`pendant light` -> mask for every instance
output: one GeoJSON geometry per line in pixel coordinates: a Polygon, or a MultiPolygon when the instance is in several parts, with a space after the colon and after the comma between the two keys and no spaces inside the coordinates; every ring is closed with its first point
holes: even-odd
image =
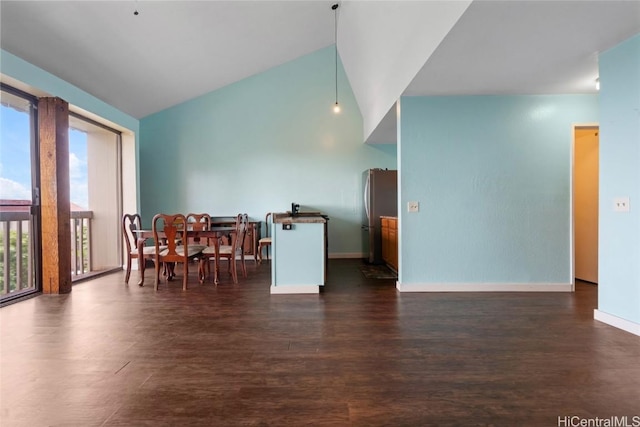
{"type": "Polygon", "coordinates": [[[337,10],[340,4],[336,3],[331,6],[331,8],[334,12],[334,37],[335,45],[334,43],[335,51],[335,103],[333,107],[333,112],[337,114],[341,112],[341,108],[338,102],[338,62],[337,39],[337,10]]]}

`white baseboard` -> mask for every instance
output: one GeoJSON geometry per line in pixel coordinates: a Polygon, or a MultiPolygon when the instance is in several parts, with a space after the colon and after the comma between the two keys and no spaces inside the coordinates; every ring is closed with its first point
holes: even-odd
{"type": "Polygon", "coordinates": [[[594,319],[609,325],[625,331],[635,335],[640,336],[640,324],[618,317],[599,310],[594,308],[594,319]]]}
{"type": "Polygon", "coordinates": [[[418,283],[404,284],[397,281],[396,286],[397,290],[401,292],[574,292],[574,285],[570,283],[418,283]]]}
{"type": "Polygon", "coordinates": [[[328,258],[331,259],[354,259],[365,258],[365,254],[357,252],[354,252],[350,253],[329,253],[328,258]]]}
{"type": "Polygon", "coordinates": [[[319,286],[313,285],[282,285],[276,286],[272,285],[270,288],[270,293],[273,294],[319,294],[319,286]]]}

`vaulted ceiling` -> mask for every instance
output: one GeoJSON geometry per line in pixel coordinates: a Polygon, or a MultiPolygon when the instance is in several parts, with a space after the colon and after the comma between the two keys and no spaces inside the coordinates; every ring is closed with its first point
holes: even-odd
{"type": "MultiPolygon", "coordinates": [[[[0,2],[1,33],[0,46],[5,50],[55,75],[137,119],[240,80],[332,44],[334,40],[333,1],[4,1],[0,2]]],[[[640,1],[507,1],[475,0],[459,18],[402,94],[409,95],[523,94],[552,93],[593,93],[599,53],[640,31],[640,1]]],[[[358,0],[341,1],[342,14],[358,0]]],[[[339,33],[352,22],[339,21],[339,33]]],[[[375,132],[384,130],[384,122],[375,132]]]]}

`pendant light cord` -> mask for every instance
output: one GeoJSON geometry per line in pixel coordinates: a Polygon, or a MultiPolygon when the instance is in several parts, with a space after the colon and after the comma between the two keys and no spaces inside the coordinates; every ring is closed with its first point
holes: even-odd
{"type": "Polygon", "coordinates": [[[337,44],[337,11],[339,4],[337,3],[332,6],[332,8],[334,11],[334,30],[335,52],[335,96],[336,104],[338,104],[338,78],[337,73],[338,75],[338,65],[337,63],[338,59],[337,44]]]}

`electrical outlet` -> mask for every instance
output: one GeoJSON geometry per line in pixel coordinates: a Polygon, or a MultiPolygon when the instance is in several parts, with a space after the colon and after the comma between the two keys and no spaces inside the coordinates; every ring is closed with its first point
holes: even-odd
{"type": "Polygon", "coordinates": [[[419,202],[417,201],[411,201],[407,203],[407,206],[408,212],[418,212],[419,210],[419,202]]]}
{"type": "Polygon", "coordinates": [[[614,198],[614,211],[617,212],[630,212],[629,197],[617,197],[619,198],[614,198]]]}

